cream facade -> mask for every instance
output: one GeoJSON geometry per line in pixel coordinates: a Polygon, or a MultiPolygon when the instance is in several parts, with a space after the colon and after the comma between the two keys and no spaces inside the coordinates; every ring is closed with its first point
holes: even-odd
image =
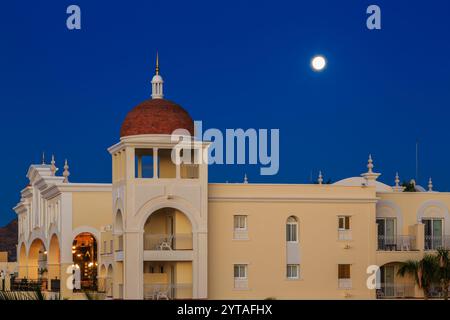
{"type": "Polygon", "coordinates": [[[107,297],[121,299],[361,299],[421,297],[422,293],[411,279],[397,277],[398,263],[410,259],[418,259],[437,248],[450,246],[450,193],[433,192],[431,181],[428,192],[416,185],[416,192],[403,192],[397,176],[394,187],[378,182],[371,156],[363,175],[324,185],[321,175],[317,184],[280,184],[226,183],[220,184],[208,183],[208,165],[199,163],[174,162],[171,157],[172,151],[179,158],[188,153],[201,154],[209,149],[210,143],[194,141],[187,135],[182,137],[190,144],[188,149],[181,148],[169,133],[150,131],[157,127],[166,127],[167,109],[174,114],[177,109],[163,99],[162,79],[158,71],[152,82],[154,98],[138,109],[140,119],[126,129],[139,134],[122,135],[120,141],[108,149],[112,159],[112,184],[82,184],[70,182],[67,162],[62,176],[58,176],[55,163],[30,166],[27,176],[30,183],[21,193],[21,200],[15,208],[19,221],[17,286],[24,279],[70,298],[83,290],[102,291],[107,297]],[[381,283],[379,289],[368,289],[368,266],[379,266],[381,283]],[[156,110],[165,116],[151,124],[145,114],[156,110]]]}

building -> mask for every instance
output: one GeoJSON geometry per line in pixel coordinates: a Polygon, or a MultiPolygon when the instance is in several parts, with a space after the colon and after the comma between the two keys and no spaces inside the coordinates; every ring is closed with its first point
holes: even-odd
{"type": "Polygon", "coordinates": [[[431,178],[428,192],[416,185],[416,192],[404,192],[397,174],[394,187],[379,182],[370,156],[364,174],[325,185],[320,174],[317,184],[252,184],[246,180],[242,183],[208,183],[208,164],[175,163],[171,158],[172,149],[179,156],[204,152],[209,146],[208,142],[192,144],[192,149],[180,149],[170,136],[175,129],[184,129],[186,134],[193,133],[193,120],[182,107],[163,98],[163,82],[157,62],[156,73],[152,80],[152,99],[143,102],[130,111],[123,123],[119,142],[108,149],[112,159],[112,184],[83,184],[69,182],[69,168],[66,160],[62,176],[58,176],[54,159],[48,164],[31,165],[27,174],[29,185],[21,191],[21,200],[15,208],[19,221],[17,282],[25,278],[49,291],[60,291],[63,297],[72,297],[82,289],[94,289],[116,299],[262,299],[272,297],[279,299],[370,299],[394,297],[419,297],[423,294],[411,278],[399,278],[396,273],[399,263],[408,259],[417,259],[439,247],[450,247],[450,193],[433,192],[431,178]],[[367,288],[367,268],[373,265],[381,266],[381,288],[377,290],[367,288]]]}

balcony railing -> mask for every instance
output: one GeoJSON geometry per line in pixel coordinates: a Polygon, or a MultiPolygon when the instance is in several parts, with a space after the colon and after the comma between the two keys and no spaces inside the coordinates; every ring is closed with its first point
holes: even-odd
{"type": "Polygon", "coordinates": [[[352,234],[351,230],[338,230],[338,239],[341,240],[352,240],[352,234]]]}
{"type": "Polygon", "coordinates": [[[433,236],[425,235],[425,250],[436,250],[440,248],[445,249],[450,249],[450,235],[433,236]]]}
{"type": "Polygon", "coordinates": [[[11,291],[32,291],[43,290],[43,291],[47,290],[48,285],[48,281],[47,279],[35,280],[29,280],[25,278],[21,279],[15,278],[11,278],[11,283],[10,285],[11,291]]]}
{"type": "MultiPolygon", "coordinates": [[[[444,291],[440,285],[436,284],[431,286],[428,292],[428,296],[432,298],[443,298],[444,296],[444,291]]],[[[450,296],[450,285],[447,289],[450,296]]]]}
{"type": "Polygon", "coordinates": [[[408,235],[390,236],[382,235],[378,235],[378,250],[383,251],[409,251],[416,250],[416,240],[414,236],[408,235]]]}
{"type": "Polygon", "coordinates": [[[340,278],[342,279],[338,279],[338,287],[341,289],[351,289],[352,287],[352,280],[349,278],[340,278]]]}
{"type": "Polygon", "coordinates": [[[144,299],[151,300],[161,300],[184,299],[192,299],[192,283],[183,283],[179,284],[144,284],[144,299]]]}
{"type": "Polygon", "coordinates": [[[234,289],[241,290],[243,290],[248,289],[248,279],[246,278],[235,278],[234,281],[234,289]]]}
{"type": "Polygon", "coordinates": [[[415,296],[415,288],[414,284],[394,284],[382,283],[380,289],[377,289],[377,299],[396,298],[411,298],[415,296]]]}
{"type": "Polygon", "coordinates": [[[144,250],[192,250],[193,246],[192,245],[192,233],[180,233],[171,235],[165,234],[144,234],[144,250]]]}

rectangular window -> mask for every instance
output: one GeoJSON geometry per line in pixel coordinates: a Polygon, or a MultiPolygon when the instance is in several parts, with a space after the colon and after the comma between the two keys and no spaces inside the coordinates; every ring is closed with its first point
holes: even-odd
{"type": "Polygon", "coordinates": [[[295,223],[287,223],[286,226],[286,241],[289,242],[296,242],[298,241],[297,230],[297,224],[295,223]]]}
{"type": "Polygon", "coordinates": [[[114,249],[114,245],[113,240],[110,240],[110,249],[109,253],[112,254],[114,249]]]}
{"type": "Polygon", "coordinates": [[[237,279],[247,279],[247,265],[243,264],[236,264],[238,265],[234,265],[234,278],[237,279]]]}
{"type": "Polygon", "coordinates": [[[287,278],[290,279],[299,279],[299,265],[297,264],[288,264],[287,267],[287,278]]]}
{"type": "Polygon", "coordinates": [[[248,235],[247,216],[245,215],[234,215],[234,226],[233,239],[236,240],[248,240],[248,235]]]}
{"type": "Polygon", "coordinates": [[[244,290],[248,289],[248,283],[247,264],[235,264],[234,267],[234,288],[240,290],[244,290]]]}
{"type": "Polygon", "coordinates": [[[434,218],[421,219],[424,225],[425,246],[425,250],[435,250],[443,246],[443,220],[434,218]]]}
{"type": "Polygon", "coordinates": [[[102,252],[104,254],[106,254],[107,250],[107,241],[103,241],[103,245],[102,252]]]}
{"type": "Polygon", "coordinates": [[[338,239],[341,240],[351,240],[352,238],[352,236],[350,226],[350,216],[338,216],[338,239]]]}
{"type": "Polygon", "coordinates": [[[351,265],[349,264],[339,264],[338,267],[338,284],[339,288],[342,288],[347,289],[352,287],[351,276],[351,265]]]}
{"type": "Polygon", "coordinates": [[[247,230],[247,216],[245,215],[235,215],[234,218],[234,229],[237,230],[247,230]]]}
{"type": "Polygon", "coordinates": [[[339,216],[338,219],[338,226],[339,230],[350,230],[350,216],[339,216]]]}

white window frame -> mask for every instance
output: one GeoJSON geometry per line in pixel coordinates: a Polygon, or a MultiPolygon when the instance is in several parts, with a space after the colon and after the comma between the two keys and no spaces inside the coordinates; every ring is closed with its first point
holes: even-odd
{"type": "Polygon", "coordinates": [[[351,230],[351,216],[347,215],[339,215],[338,218],[338,230],[341,231],[346,231],[351,230]],[[348,218],[348,230],[345,226],[345,219],[348,218]],[[342,218],[343,223],[343,227],[341,229],[340,224],[342,218]]]}
{"type": "Polygon", "coordinates": [[[233,215],[233,240],[248,240],[248,215],[240,214],[236,214],[238,215],[233,215]]]}
{"type": "MultiPolygon", "coordinates": [[[[292,217],[293,218],[296,220],[294,222],[288,221],[286,221],[286,242],[291,243],[298,243],[299,241],[299,226],[298,219],[294,216],[289,216],[288,219],[292,217]],[[295,233],[295,240],[292,240],[288,239],[288,227],[290,228],[294,227],[295,233]]],[[[292,231],[291,234],[292,236],[292,231]]]]}
{"type": "Polygon", "coordinates": [[[234,264],[233,269],[233,275],[235,280],[247,280],[248,278],[248,265],[246,264],[234,264]],[[241,268],[243,268],[245,275],[243,276],[239,275],[241,274],[241,268]],[[238,276],[236,276],[236,268],[238,268],[238,276]]]}
{"type": "Polygon", "coordinates": [[[339,289],[351,289],[352,287],[352,280],[351,276],[352,270],[352,265],[347,263],[348,264],[338,264],[338,285],[339,289]],[[349,278],[340,278],[339,275],[339,266],[342,265],[347,265],[349,269],[349,278]]]}
{"type": "Polygon", "coordinates": [[[300,265],[298,264],[287,264],[286,269],[286,278],[290,280],[296,280],[300,278],[300,265]],[[294,266],[295,270],[295,275],[293,276],[289,274],[290,269],[291,271],[293,270],[289,268],[293,268],[294,266]]]}
{"type": "Polygon", "coordinates": [[[234,215],[233,218],[233,225],[234,231],[247,231],[248,229],[248,217],[249,216],[240,214],[238,215],[234,215]],[[244,222],[244,226],[242,227],[241,228],[240,224],[242,218],[244,222]],[[236,226],[236,222],[238,222],[238,226],[236,226]]]}
{"type": "Polygon", "coordinates": [[[248,264],[240,263],[238,264],[234,264],[233,267],[233,271],[234,289],[237,290],[248,290],[248,264]],[[238,274],[236,277],[235,271],[236,273],[236,268],[238,268],[238,274]],[[244,274],[240,274],[242,273],[242,270],[244,274]]]}

